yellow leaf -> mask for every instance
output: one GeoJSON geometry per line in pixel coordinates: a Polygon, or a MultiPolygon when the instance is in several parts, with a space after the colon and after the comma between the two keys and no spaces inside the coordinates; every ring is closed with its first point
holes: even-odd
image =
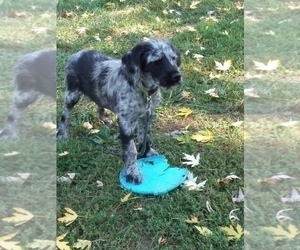
{"type": "Polygon", "coordinates": [[[132,193],[129,193],[126,195],[122,198],[121,199],[122,204],[123,203],[128,201],[130,196],[131,196],[132,193]]]}
{"type": "Polygon", "coordinates": [[[77,242],[72,246],[75,248],[83,249],[87,250],[91,248],[92,242],[88,240],[82,240],[78,239],[77,242]]]}
{"type": "Polygon", "coordinates": [[[215,61],[216,67],[216,69],[222,71],[226,71],[231,67],[232,63],[232,61],[230,60],[225,60],[223,64],[217,61],[215,61]]]}
{"type": "Polygon", "coordinates": [[[34,217],[34,215],[27,211],[21,208],[15,208],[17,207],[13,208],[16,212],[15,213],[14,212],[12,217],[3,218],[2,220],[9,223],[13,223],[16,227],[17,226],[21,225],[25,223],[34,217]]]}
{"type": "Polygon", "coordinates": [[[57,235],[56,241],[56,245],[59,250],[71,250],[70,246],[68,244],[70,243],[65,241],[60,241],[64,239],[67,234],[67,233],[63,234],[62,234],[58,236],[57,235]]]}
{"type": "Polygon", "coordinates": [[[214,233],[206,227],[195,226],[195,227],[200,233],[201,234],[205,236],[211,235],[214,233]]]}
{"type": "Polygon", "coordinates": [[[191,136],[192,141],[193,140],[196,140],[198,142],[207,142],[211,140],[212,140],[213,136],[211,131],[207,130],[203,131],[200,131],[197,133],[191,136]]]}
{"type": "Polygon", "coordinates": [[[199,1],[192,1],[191,6],[190,4],[190,9],[196,9],[198,4],[201,2],[199,1]]]}
{"type": "Polygon", "coordinates": [[[91,130],[93,127],[93,125],[88,122],[84,122],[83,125],[83,127],[89,130],[91,130]]]}
{"type": "Polygon", "coordinates": [[[193,111],[191,109],[187,108],[182,108],[177,111],[180,111],[176,114],[179,116],[183,116],[186,117],[190,115],[190,113],[191,115],[193,111]]]}
{"type": "Polygon", "coordinates": [[[299,233],[298,228],[291,224],[289,224],[288,228],[287,226],[288,231],[287,231],[280,225],[279,225],[276,227],[263,227],[263,229],[267,230],[273,233],[275,238],[275,241],[279,240],[288,239],[292,239],[296,237],[300,232],[299,233]]]}
{"type": "Polygon", "coordinates": [[[242,228],[239,223],[236,227],[236,228],[235,230],[231,224],[230,227],[219,227],[223,230],[228,234],[228,240],[239,239],[241,238],[244,232],[243,233],[243,228],[242,228]]]}
{"type": "Polygon", "coordinates": [[[27,247],[27,248],[34,249],[55,249],[55,241],[53,240],[42,240],[34,239],[34,241],[28,244],[27,247]]]}
{"type": "Polygon", "coordinates": [[[58,218],[58,221],[63,223],[67,226],[74,222],[78,216],[73,210],[69,208],[65,208],[66,212],[64,213],[64,217],[62,217],[58,218]]]}
{"type": "Polygon", "coordinates": [[[11,234],[3,236],[0,237],[0,249],[9,250],[22,250],[22,249],[19,245],[18,247],[19,242],[10,241],[6,241],[12,239],[17,233],[13,234],[11,234]]]}
{"type": "Polygon", "coordinates": [[[185,222],[188,223],[193,224],[197,224],[199,222],[197,217],[195,216],[190,216],[190,219],[186,219],[185,222]]]}

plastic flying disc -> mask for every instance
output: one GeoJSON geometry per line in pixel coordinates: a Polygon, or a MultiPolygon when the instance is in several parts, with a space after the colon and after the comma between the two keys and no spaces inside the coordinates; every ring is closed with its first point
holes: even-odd
{"type": "Polygon", "coordinates": [[[138,184],[128,183],[126,180],[125,168],[124,167],[120,173],[119,177],[121,184],[125,189],[129,191],[137,194],[150,195],[159,195],[164,194],[174,189],[183,183],[186,178],[187,178],[188,172],[186,168],[171,167],[168,163],[166,158],[162,154],[157,156],[153,156],[137,160],[137,165],[143,177],[142,183],[137,185],[138,184]]]}

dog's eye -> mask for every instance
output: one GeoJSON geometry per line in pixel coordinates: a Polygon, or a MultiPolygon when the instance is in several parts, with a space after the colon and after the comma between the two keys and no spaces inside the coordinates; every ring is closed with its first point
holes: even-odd
{"type": "Polygon", "coordinates": [[[177,59],[175,58],[177,57],[173,56],[172,55],[171,60],[175,61],[177,59]]]}

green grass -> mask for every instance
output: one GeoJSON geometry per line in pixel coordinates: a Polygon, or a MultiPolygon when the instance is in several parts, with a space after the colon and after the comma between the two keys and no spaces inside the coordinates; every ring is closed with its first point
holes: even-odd
{"type": "MultiPolygon", "coordinates": [[[[48,130],[42,127],[43,122],[56,121],[56,103],[48,98],[40,97],[37,102],[26,110],[20,129],[21,139],[0,142],[0,164],[1,168],[0,181],[0,225],[1,231],[0,236],[17,233],[10,241],[19,242],[23,248],[35,239],[46,239],[53,240],[55,236],[56,222],[56,141],[48,130]],[[18,226],[2,221],[3,218],[12,216],[15,207],[21,208],[33,214],[33,219],[23,224],[18,226]],[[6,178],[10,176],[17,177],[16,173],[30,173],[29,177],[22,185],[14,182],[8,182],[6,178]],[[18,152],[18,155],[10,156],[3,155],[14,151],[18,152]]],[[[40,49],[55,47],[55,9],[53,4],[45,0],[17,1],[9,0],[0,2],[0,56],[1,60],[0,69],[0,131],[12,107],[12,98],[14,89],[13,80],[13,69],[21,55],[40,49]],[[47,33],[38,33],[34,30],[41,27],[48,27],[47,33]]],[[[0,248],[4,247],[1,241],[0,248]]]]}
{"type": "Polygon", "coordinates": [[[260,78],[250,78],[245,81],[245,88],[253,88],[260,98],[246,98],[244,106],[245,110],[245,128],[246,132],[245,149],[245,190],[247,190],[247,206],[252,212],[245,213],[245,229],[251,233],[245,239],[245,248],[250,249],[297,249],[299,245],[299,235],[295,239],[275,241],[273,235],[264,231],[262,227],[268,227],[280,225],[285,228],[290,224],[298,226],[300,220],[297,203],[282,203],[280,199],[281,195],[290,193],[293,187],[299,187],[299,166],[299,124],[285,128],[282,123],[290,121],[298,121],[300,117],[299,110],[299,62],[297,52],[299,48],[299,35],[295,30],[299,25],[299,19],[296,10],[291,10],[288,6],[289,2],[279,1],[253,1],[247,3],[246,10],[252,10],[251,16],[257,18],[255,22],[250,18],[245,20],[245,67],[252,76],[260,74],[260,78]],[[275,72],[263,73],[255,71],[252,60],[266,63],[278,58],[282,64],[275,72]],[[278,173],[282,173],[292,176],[296,180],[285,180],[279,181],[274,184],[264,183],[259,183],[258,180],[270,177],[278,173]],[[277,212],[284,209],[291,209],[283,214],[289,216],[293,221],[287,220],[280,223],[276,218],[277,212]]]}
{"type": "Polygon", "coordinates": [[[158,116],[153,126],[153,138],[156,149],[167,157],[171,165],[181,166],[183,153],[194,154],[201,153],[201,165],[189,170],[201,180],[208,180],[202,192],[190,191],[181,187],[165,195],[158,197],[138,197],[121,204],[120,199],[128,193],[119,186],[118,175],[123,165],[121,157],[106,153],[101,146],[96,146],[86,139],[88,132],[82,126],[83,122],[89,122],[96,128],[103,129],[99,136],[104,146],[120,150],[120,142],[116,139],[118,132],[116,124],[105,128],[98,122],[95,105],[85,98],[75,107],[72,119],[71,138],[66,142],[57,142],[57,152],[69,151],[67,156],[58,156],[57,167],[58,177],[73,171],[76,175],[72,184],[58,183],[57,194],[57,208],[59,217],[63,215],[65,206],[73,209],[79,216],[77,220],[68,226],[58,223],[57,234],[68,233],[65,239],[71,245],[79,239],[91,240],[93,249],[243,249],[243,239],[228,241],[226,236],[218,227],[232,225],[227,216],[232,209],[239,209],[236,213],[240,219],[239,223],[243,225],[243,204],[232,204],[231,197],[243,184],[243,180],[234,181],[227,184],[218,183],[217,179],[225,176],[232,172],[243,177],[243,134],[242,127],[232,127],[230,123],[243,119],[243,11],[237,9],[233,1],[203,1],[194,9],[190,9],[191,1],[181,1],[179,6],[175,1],[103,1],[59,1],[58,6],[57,35],[58,61],[57,101],[58,105],[57,114],[61,115],[64,92],[63,72],[68,56],[81,49],[96,49],[118,59],[144,37],[167,38],[178,47],[182,54],[182,73],[184,77],[184,84],[170,91],[164,91],[162,104],[158,110],[158,116]],[[176,129],[183,129],[189,125],[189,135],[201,130],[210,130],[214,136],[214,140],[206,143],[191,141],[185,145],[165,134],[176,129]],[[201,235],[194,226],[184,221],[192,215],[198,216],[200,226],[208,227],[214,234],[208,237],[201,235]],[[232,60],[233,65],[228,72],[218,72],[215,67],[215,61],[223,62],[228,59],[232,60]],[[181,107],[190,107],[193,111],[192,115],[184,119],[176,115],[181,107]],[[199,19],[207,16],[207,11],[215,11],[218,22],[207,19],[199,19]],[[214,98],[204,93],[211,88],[216,88],[219,98],[214,98]],[[209,213],[206,208],[206,201],[209,201],[215,212],[209,213]],[[199,62],[193,58],[193,54],[201,54],[205,57],[199,62]],[[157,243],[161,236],[167,240],[164,244],[157,243]],[[97,179],[105,185],[100,189],[96,184],[97,179]],[[168,13],[172,9],[179,11],[181,15],[168,13]],[[220,78],[210,78],[210,74],[221,74],[220,78]],[[142,206],[142,211],[134,211],[135,206],[142,206]],[[86,33],[79,33],[79,28],[85,28],[86,33]],[[182,91],[189,92],[189,97],[182,95],[182,91]],[[189,31],[191,25],[195,31],[189,31]],[[184,55],[188,49],[190,54],[184,55]]]}

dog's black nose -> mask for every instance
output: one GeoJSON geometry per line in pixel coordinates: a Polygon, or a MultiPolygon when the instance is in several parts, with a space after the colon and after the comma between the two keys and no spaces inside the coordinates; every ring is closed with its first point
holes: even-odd
{"type": "Polygon", "coordinates": [[[172,81],[175,82],[180,82],[181,78],[181,74],[179,72],[175,72],[177,73],[172,74],[172,81]]]}

